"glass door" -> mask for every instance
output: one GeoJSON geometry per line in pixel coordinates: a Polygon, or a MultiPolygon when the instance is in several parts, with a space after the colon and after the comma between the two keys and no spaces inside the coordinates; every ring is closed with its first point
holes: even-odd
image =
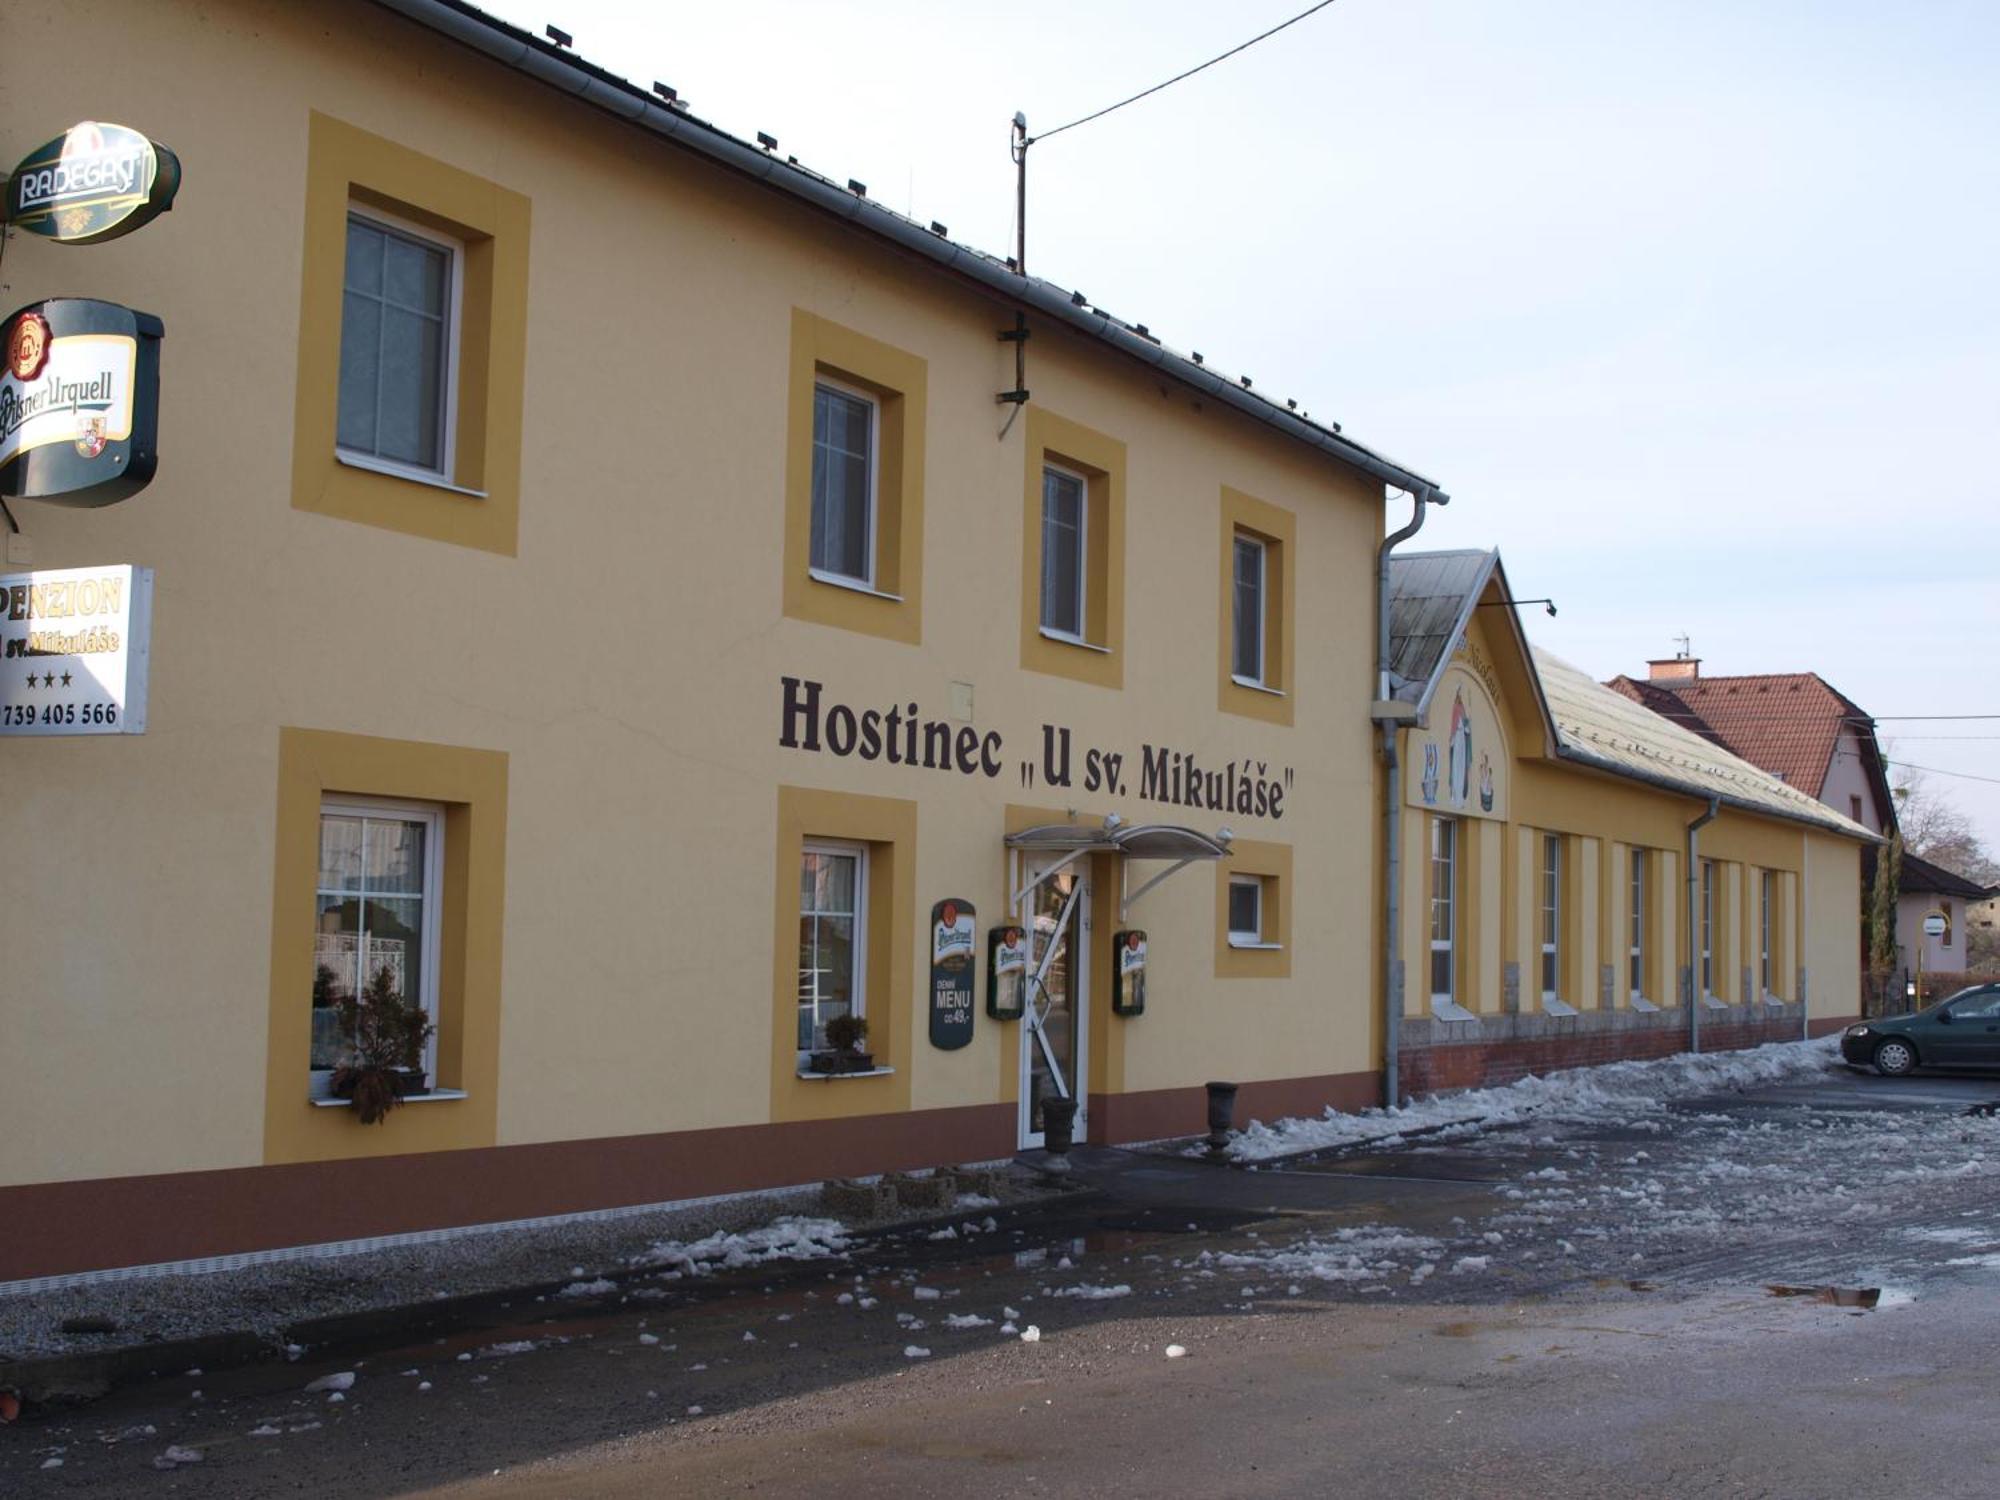
{"type": "Polygon", "coordinates": [[[1023,1149],[1044,1145],[1043,1101],[1052,1097],[1076,1098],[1075,1137],[1083,1140],[1086,1126],[1083,1091],[1087,977],[1089,880],[1071,865],[1049,872],[1050,861],[1028,871],[1034,887],[1025,897],[1023,924],[1031,935],[1022,1040],[1019,1137],[1023,1149]]]}

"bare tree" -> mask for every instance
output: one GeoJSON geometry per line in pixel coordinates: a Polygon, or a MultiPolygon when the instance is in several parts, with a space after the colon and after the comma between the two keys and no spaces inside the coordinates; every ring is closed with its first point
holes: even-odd
{"type": "Polygon", "coordinates": [[[1969,817],[1926,774],[1905,766],[1896,766],[1897,782],[1893,789],[1897,807],[1897,819],[1906,852],[1984,885],[2000,884],[2000,867],[1988,852],[1969,817]]]}

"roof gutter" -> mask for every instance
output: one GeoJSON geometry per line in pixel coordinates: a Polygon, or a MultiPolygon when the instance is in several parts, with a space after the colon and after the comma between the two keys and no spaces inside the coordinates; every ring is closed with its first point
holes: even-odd
{"type": "Polygon", "coordinates": [[[636,86],[457,0],[374,0],[381,6],[545,84],[890,242],[914,256],[965,277],[1002,298],[1087,335],[1240,412],[1396,488],[1427,493],[1436,504],[1449,499],[1431,481],[1224,378],[1144,337],[1050,283],[1035,280],[920,226],[888,208],[651,98],[636,86]]]}

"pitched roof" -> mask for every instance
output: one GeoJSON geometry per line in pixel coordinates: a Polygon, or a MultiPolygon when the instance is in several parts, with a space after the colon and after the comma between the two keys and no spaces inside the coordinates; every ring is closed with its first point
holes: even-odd
{"type": "Polygon", "coordinates": [[[645,88],[554,43],[489,14],[466,0],[375,0],[381,6],[487,56],[532,80],[556,89],[886,242],[902,253],[952,272],[1012,306],[1024,308],[1108,345],[1155,371],[1395,487],[1423,493],[1436,505],[1450,500],[1434,482],[1347,437],[1337,422],[1320,421],[1255,389],[1249,376],[1230,379],[1207,365],[1200,354],[1174,352],[1143,323],[1124,321],[1079,292],[1018,270],[1015,262],[952,240],[941,224],[924,225],[867,196],[865,184],[842,184],[770,148],[743,140],[692,114],[668,90],[656,97],[645,88]]]}
{"type": "Polygon", "coordinates": [[[1533,660],[1558,731],[1558,756],[1699,797],[1714,797],[1738,809],[1810,823],[1847,836],[1875,840],[1873,833],[1809,795],[1677,721],[1647,709],[1636,697],[1597,683],[1589,675],[1538,647],[1533,660]]]}
{"type": "MultiPolygon", "coordinates": [[[[1872,717],[1814,672],[1639,681],[1625,676],[1614,678],[1607,686],[1698,733],[1816,798],[1822,793],[1843,727],[1851,727],[1867,746],[1874,747],[1872,717]]],[[[1894,808],[1879,752],[1862,758],[1878,806],[1893,827],[1894,808]]]]}
{"type": "Polygon", "coordinates": [[[1993,895],[1993,891],[1942,867],[1906,851],[1901,858],[1899,890],[1904,893],[1925,893],[1951,897],[1971,902],[1981,901],[1993,895]]]}
{"type": "MultiPolygon", "coordinates": [[[[1556,757],[1692,797],[1713,798],[1741,810],[1810,824],[1874,843],[1873,833],[1748,761],[1692,726],[1700,718],[1669,702],[1671,716],[1651,710],[1644,702],[1646,684],[1628,684],[1633,691],[1616,691],[1526,640],[1512,604],[1502,610],[1521,646],[1556,757]]],[[[1485,589],[1497,580],[1504,598],[1511,598],[1498,551],[1447,550],[1390,556],[1390,649],[1394,697],[1422,706],[1428,702],[1485,589]]]]}
{"type": "Polygon", "coordinates": [[[1391,555],[1389,623],[1392,688],[1397,696],[1415,698],[1405,689],[1420,688],[1432,678],[1465,629],[1468,614],[1491,572],[1499,566],[1498,550],[1458,549],[1391,555]]]}

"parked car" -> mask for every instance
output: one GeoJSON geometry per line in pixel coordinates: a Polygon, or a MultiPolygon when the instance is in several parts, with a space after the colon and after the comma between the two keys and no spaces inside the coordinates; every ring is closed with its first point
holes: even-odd
{"type": "Polygon", "coordinates": [[[1851,1064],[1872,1066],[1884,1076],[1902,1076],[1919,1067],[2000,1067],[2000,984],[1985,984],[1966,988],[1933,1006],[1910,1015],[1865,1022],[1848,1027],[1842,1035],[1841,1048],[1844,1059],[1851,1064]]]}

